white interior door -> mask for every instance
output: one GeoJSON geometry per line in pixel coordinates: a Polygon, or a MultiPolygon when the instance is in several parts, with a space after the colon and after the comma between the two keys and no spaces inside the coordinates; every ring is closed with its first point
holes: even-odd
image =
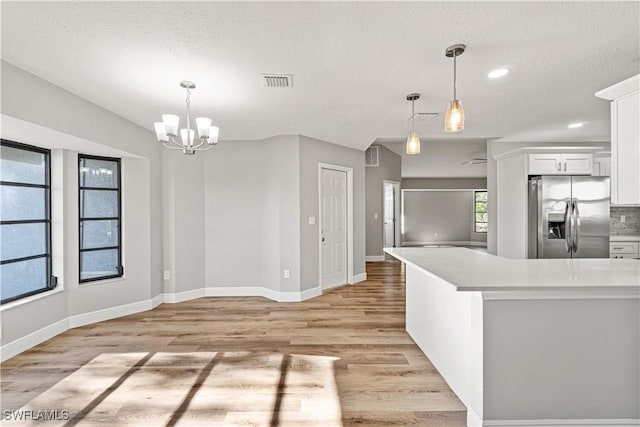
{"type": "Polygon", "coordinates": [[[347,172],[322,168],[321,174],[321,288],[325,289],[345,284],[347,283],[347,211],[346,200],[347,172]]]}
{"type": "Polygon", "coordinates": [[[395,204],[396,198],[395,189],[393,184],[385,184],[384,187],[384,247],[396,247],[395,239],[395,235],[396,215],[395,217],[396,208],[395,204]]]}

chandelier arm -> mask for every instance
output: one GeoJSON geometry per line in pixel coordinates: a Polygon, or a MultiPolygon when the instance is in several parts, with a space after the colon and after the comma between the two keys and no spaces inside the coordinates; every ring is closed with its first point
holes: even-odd
{"type": "Polygon", "coordinates": [[[176,137],[169,137],[169,141],[168,141],[164,143],[166,147],[170,148],[179,149],[183,149],[186,147],[182,144],[177,142],[176,137]]]}
{"type": "Polygon", "coordinates": [[[205,142],[206,141],[202,140],[201,141],[199,144],[195,145],[192,146],[193,149],[195,149],[202,146],[205,142]]]}
{"type": "Polygon", "coordinates": [[[168,144],[170,143],[165,142],[161,143],[167,148],[169,149],[176,150],[181,150],[185,147],[181,147],[170,145],[168,144]]]}
{"type": "Polygon", "coordinates": [[[209,146],[201,148],[193,148],[193,150],[198,151],[208,151],[214,148],[214,146],[213,145],[209,145],[209,146]]]}

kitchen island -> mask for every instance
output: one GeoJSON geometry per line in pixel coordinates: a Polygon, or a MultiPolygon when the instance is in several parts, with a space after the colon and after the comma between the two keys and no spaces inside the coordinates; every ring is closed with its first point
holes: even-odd
{"type": "Polygon", "coordinates": [[[388,248],[386,252],[406,264],[406,329],[467,407],[468,426],[640,426],[640,261],[620,259],[571,259],[517,260],[503,258],[465,248],[388,248]]]}

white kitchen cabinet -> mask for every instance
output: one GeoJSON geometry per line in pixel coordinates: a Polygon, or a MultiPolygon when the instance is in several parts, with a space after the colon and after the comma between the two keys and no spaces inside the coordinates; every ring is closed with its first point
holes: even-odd
{"type": "Polygon", "coordinates": [[[604,157],[600,157],[594,156],[593,161],[593,176],[610,176],[611,172],[611,156],[604,157]]]}
{"type": "Polygon", "coordinates": [[[611,100],[611,204],[616,205],[640,205],[640,74],[596,93],[597,97],[611,100]]]}
{"type": "Polygon", "coordinates": [[[639,246],[639,242],[629,242],[612,241],[610,244],[610,258],[640,258],[639,246]]]}
{"type": "Polygon", "coordinates": [[[529,175],[591,175],[593,172],[593,153],[535,153],[529,155],[529,175]]]}

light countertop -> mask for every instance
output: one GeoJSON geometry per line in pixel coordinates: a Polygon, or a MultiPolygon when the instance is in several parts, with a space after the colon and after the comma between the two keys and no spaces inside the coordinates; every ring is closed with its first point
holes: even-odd
{"type": "Polygon", "coordinates": [[[630,242],[636,241],[640,241],[640,236],[612,236],[614,235],[610,236],[610,242],[625,242],[632,241],[630,242]]]}
{"type": "Polygon", "coordinates": [[[388,248],[384,251],[400,260],[437,276],[455,286],[457,291],[508,291],[571,290],[618,291],[640,293],[640,261],[629,259],[525,259],[509,259],[465,248],[388,248]]]}

